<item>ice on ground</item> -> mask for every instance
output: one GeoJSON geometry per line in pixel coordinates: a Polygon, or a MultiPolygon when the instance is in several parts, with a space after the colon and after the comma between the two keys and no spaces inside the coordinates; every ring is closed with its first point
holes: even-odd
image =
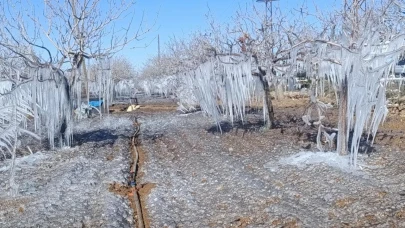
{"type": "MultiPolygon", "coordinates": [[[[38,153],[28,155],[28,156],[17,158],[16,157],[15,163],[16,169],[29,166],[33,166],[44,159],[48,157],[48,156],[40,152],[36,152],[38,153]]],[[[8,166],[6,163],[0,163],[0,172],[4,172],[9,170],[11,166],[11,160],[8,160],[9,162],[8,166]]]]}
{"type": "Polygon", "coordinates": [[[349,164],[350,159],[349,155],[345,156],[342,156],[334,152],[309,152],[303,151],[293,155],[279,159],[279,164],[284,165],[291,165],[296,166],[300,168],[304,168],[309,165],[320,164],[325,164],[331,167],[337,168],[343,171],[347,172],[351,172],[356,169],[349,164]]]}
{"type": "Polygon", "coordinates": [[[32,155],[16,159],[15,186],[16,195],[11,198],[9,193],[11,189],[9,182],[10,175],[8,171],[10,164],[10,160],[0,161],[0,189],[0,227],[112,227],[133,227],[134,223],[133,212],[127,198],[112,192],[111,184],[116,183],[126,185],[129,168],[129,147],[127,134],[131,134],[132,123],[127,115],[113,115],[102,119],[97,118],[84,120],[78,124],[83,132],[80,136],[81,144],[71,148],[67,148],[39,152],[32,155]],[[106,139],[103,134],[96,134],[104,131],[109,131],[110,136],[106,139]]]}
{"type": "Polygon", "coordinates": [[[119,118],[116,116],[110,115],[112,116],[104,116],[101,121],[100,118],[87,119],[82,121],[81,121],[75,125],[74,130],[75,133],[89,132],[101,129],[106,130],[112,130],[132,128],[133,124],[133,123],[130,118],[126,118],[122,116],[119,118]]]}
{"type": "MultiPolygon", "coordinates": [[[[362,163],[370,165],[384,163],[380,168],[372,172],[349,171],[349,158],[340,156],[334,153],[326,153],[300,152],[302,145],[297,143],[294,129],[281,134],[279,129],[270,129],[266,131],[231,131],[220,134],[208,131],[215,125],[201,113],[183,116],[170,112],[160,114],[144,113],[139,119],[142,125],[142,148],[146,155],[146,160],[140,170],[144,175],[136,181],[141,184],[151,183],[156,184],[145,200],[151,227],[243,227],[267,227],[296,225],[302,227],[342,227],[342,220],[362,227],[369,224],[369,214],[378,215],[385,211],[389,211],[385,217],[371,217],[383,227],[398,223],[398,227],[405,227],[402,219],[396,218],[396,214],[402,213],[405,203],[401,201],[401,195],[397,193],[399,189],[405,189],[403,165],[398,159],[405,157],[404,153],[397,152],[361,157],[362,163]]],[[[254,120],[262,119],[258,115],[254,120]]]]}

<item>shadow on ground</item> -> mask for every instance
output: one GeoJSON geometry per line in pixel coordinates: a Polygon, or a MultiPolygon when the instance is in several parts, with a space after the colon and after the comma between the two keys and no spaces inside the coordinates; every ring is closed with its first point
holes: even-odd
{"type": "Polygon", "coordinates": [[[244,122],[240,121],[232,123],[228,121],[222,121],[222,122],[207,129],[207,132],[214,134],[217,133],[226,133],[230,132],[234,129],[237,133],[239,131],[237,130],[242,130],[244,133],[249,132],[258,131],[264,127],[265,125],[264,121],[252,122],[244,122]]]}
{"type": "Polygon", "coordinates": [[[119,135],[114,134],[114,132],[107,130],[96,130],[98,131],[84,132],[86,133],[74,134],[73,137],[73,146],[79,146],[85,143],[94,142],[103,142],[104,145],[111,144],[112,144],[118,139],[119,135]]]}

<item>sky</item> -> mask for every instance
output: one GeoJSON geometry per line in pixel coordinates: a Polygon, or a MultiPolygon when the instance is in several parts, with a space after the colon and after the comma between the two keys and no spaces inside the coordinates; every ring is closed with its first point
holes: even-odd
{"type": "MultiPolygon", "coordinates": [[[[133,35],[141,21],[144,28],[150,28],[150,31],[141,37],[141,40],[129,44],[123,50],[116,54],[128,58],[136,70],[141,70],[148,60],[158,55],[158,42],[157,37],[160,36],[160,43],[162,54],[167,48],[168,43],[172,38],[181,39],[186,39],[190,38],[192,34],[199,31],[203,32],[209,28],[209,21],[208,17],[214,19],[216,23],[221,25],[232,24],[232,19],[238,10],[245,11],[245,9],[250,10],[255,7],[264,11],[265,7],[264,2],[258,2],[255,0],[136,0],[134,8],[126,12],[116,23],[114,28],[126,27],[133,17],[132,26],[133,24],[132,33],[133,35]]],[[[30,14],[35,15],[41,25],[40,29],[42,36],[41,42],[53,53],[58,53],[54,46],[44,34],[48,31],[48,24],[56,25],[55,21],[50,21],[43,17],[44,5],[43,0],[30,0],[28,5],[24,0],[18,2],[25,8],[22,12],[23,18],[28,22],[32,22],[27,24],[28,33],[32,35],[37,30],[37,26],[28,18],[30,14]]],[[[322,12],[334,9],[336,4],[343,0],[274,0],[273,5],[273,10],[280,9],[284,15],[289,15],[292,11],[296,14],[302,8],[311,13],[316,13],[316,8],[320,9],[322,12]]],[[[103,17],[111,8],[106,0],[99,1],[102,12],[100,16],[103,17]]],[[[10,8],[7,1],[4,2],[0,1],[0,4],[10,8]]],[[[21,12],[17,7],[15,10],[10,12],[11,16],[15,12],[21,12]]],[[[60,5],[65,7],[64,0],[59,0],[60,5]]],[[[106,41],[107,46],[110,42],[107,36],[106,41]]],[[[54,31],[57,37],[58,32],[54,31]]],[[[121,0],[116,1],[118,4],[121,0]]],[[[47,56],[47,52],[43,55],[47,56]]],[[[37,51],[44,51],[40,49],[37,51]]]]}
{"type": "MultiPolygon", "coordinates": [[[[145,35],[142,40],[130,45],[118,54],[129,58],[134,65],[136,69],[142,69],[147,60],[157,55],[158,51],[158,45],[157,36],[160,36],[161,51],[163,52],[167,45],[170,39],[174,37],[182,39],[186,39],[194,32],[207,29],[209,25],[206,15],[209,11],[211,15],[218,23],[225,24],[231,21],[236,12],[239,8],[253,5],[265,8],[263,3],[257,2],[254,0],[139,0],[135,3],[138,16],[144,13],[145,17],[145,25],[149,27],[153,25],[151,32],[145,35]]],[[[315,5],[318,9],[325,10],[329,10],[333,8],[338,0],[280,0],[273,2],[273,8],[278,7],[287,13],[299,9],[303,6],[307,8],[310,12],[315,12],[315,5]]]]}

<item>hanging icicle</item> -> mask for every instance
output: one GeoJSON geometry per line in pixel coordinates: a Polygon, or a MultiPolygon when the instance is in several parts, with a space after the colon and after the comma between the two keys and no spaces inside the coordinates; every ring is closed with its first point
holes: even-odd
{"type": "MultiPolygon", "coordinates": [[[[202,64],[195,70],[187,72],[184,77],[188,79],[187,83],[193,88],[193,94],[200,106],[202,110],[214,119],[216,123],[219,123],[224,115],[228,116],[232,122],[239,120],[245,121],[246,109],[246,105],[250,104],[254,99],[259,100],[263,100],[263,91],[258,88],[261,88],[257,78],[252,75],[252,65],[251,58],[244,56],[218,56],[202,64]]],[[[180,103],[188,103],[181,99],[180,103]]]]}
{"type": "MultiPolygon", "coordinates": [[[[27,66],[21,69],[26,77],[33,79],[26,82],[21,82],[19,86],[12,85],[11,88],[2,88],[3,94],[0,98],[0,102],[1,106],[5,107],[18,105],[17,115],[22,117],[17,120],[19,129],[27,129],[28,125],[27,117],[32,116],[33,130],[38,136],[45,132],[51,148],[55,148],[55,138],[59,138],[59,146],[70,146],[72,138],[71,124],[71,110],[69,90],[67,82],[62,72],[48,67],[37,67],[27,66]]],[[[0,122],[5,123],[10,123],[10,118],[15,118],[5,114],[0,122]]],[[[9,72],[14,75],[18,75],[23,74],[18,70],[9,68],[9,72]]],[[[7,113],[7,109],[1,110],[7,113]]],[[[23,132],[29,132],[25,130],[23,132]]]]}

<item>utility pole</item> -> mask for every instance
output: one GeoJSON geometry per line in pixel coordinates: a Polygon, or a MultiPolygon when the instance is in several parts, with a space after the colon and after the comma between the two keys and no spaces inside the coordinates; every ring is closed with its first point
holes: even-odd
{"type": "MultiPolygon", "coordinates": [[[[271,39],[271,46],[275,45],[274,44],[273,33],[273,14],[272,5],[274,1],[279,1],[277,0],[256,0],[256,2],[264,2],[265,4],[265,24],[263,30],[265,36],[269,36],[268,31],[269,24],[268,11],[270,11],[270,34],[272,38],[271,39]]],[[[265,37],[266,43],[267,48],[268,48],[267,37],[265,37]]],[[[273,55],[273,50],[271,50],[271,55],[273,55]]]]}
{"type": "Polygon", "coordinates": [[[160,36],[158,33],[158,58],[160,63],[160,56],[161,58],[160,53],[160,36]]]}
{"type": "Polygon", "coordinates": [[[161,58],[160,43],[160,36],[159,33],[157,38],[158,46],[158,69],[160,75],[161,73],[161,58]]]}
{"type": "Polygon", "coordinates": [[[256,2],[264,2],[265,4],[265,11],[266,17],[265,15],[266,24],[265,26],[267,29],[268,25],[268,11],[270,11],[270,28],[272,33],[272,29],[273,25],[272,27],[273,14],[272,5],[274,1],[279,1],[277,0],[256,0],[256,2]]]}

